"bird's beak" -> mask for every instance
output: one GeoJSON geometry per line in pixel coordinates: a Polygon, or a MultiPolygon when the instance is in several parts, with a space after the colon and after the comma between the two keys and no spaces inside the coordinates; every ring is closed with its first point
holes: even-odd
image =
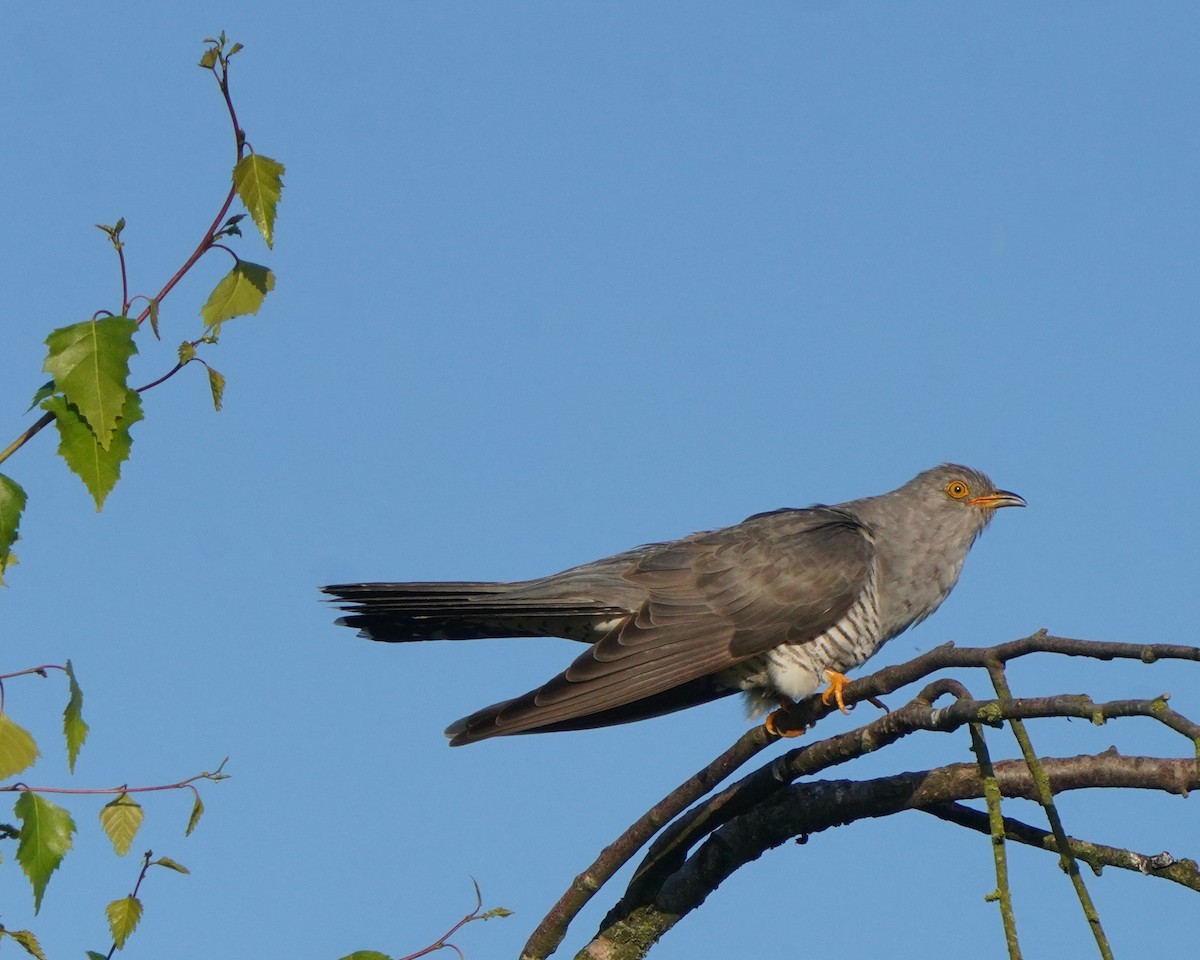
{"type": "Polygon", "coordinates": [[[1023,507],[1027,505],[1025,500],[1020,496],[1009,491],[997,490],[992,493],[972,498],[966,501],[970,505],[992,510],[1004,507],[1023,507]]]}

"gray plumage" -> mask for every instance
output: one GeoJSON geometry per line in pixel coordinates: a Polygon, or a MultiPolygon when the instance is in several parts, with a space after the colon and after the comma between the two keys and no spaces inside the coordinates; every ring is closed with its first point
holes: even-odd
{"type": "Polygon", "coordinates": [[[565,637],[590,645],[566,670],[528,694],[484,708],[452,725],[446,732],[453,746],[506,734],[589,728],[647,718],[743,690],[756,710],[808,697],[825,683],[827,669],[841,673],[862,664],[887,641],[935,611],[956,584],[968,550],[999,507],[1025,505],[1019,496],[996,488],[983,473],[948,463],[924,472],[890,493],[834,505],[757,514],[736,525],[670,542],[651,544],[535,580],[510,583],[362,583],[324,587],[347,613],[338,621],[375,640],[390,642],[544,636],[565,637]]]}

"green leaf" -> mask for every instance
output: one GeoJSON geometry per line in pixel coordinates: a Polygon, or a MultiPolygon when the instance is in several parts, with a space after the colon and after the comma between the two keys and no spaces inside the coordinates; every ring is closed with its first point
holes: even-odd
{"type": "Polygon", "coordinates": [[[27,501],[26,493],[20,485],[5,475],[0,474],[0,580],[7,564],[11,549],[17,538],[20,518],[27,501]]]}
{"type": "Polygon", "coordinates": [[[0,563],[0,586],[8,586],[4,578],[4,574],[9,567],[16,565],[19,561],[16,553],[10,550],[7,555],[0,563]]]}
{"type": "Polygon", "coordinates": [[[156,298],[148,298],[148,317],[154,337],[158,340],[161,340],[159,328],[159,300],[156,298]]]}
{"type": "Polygon", "coordinates": [[[214,47],[210,47],[204,51],[198,65],[203,68],[210,69],[214,67],[217,61],[218,50],[214,47]]]}
{"type": "Polygon", "coordinates": [[[207,371],[215,410],[219,412],[222,408],[223,394],[226,382],[224,376],[210,366],[205,364],[207,371]]]}
{"type": "Polygon", "coordinates": [[[41,386],[35,393],[31,403],[26,412],[27,413],[37,406],[46,398],[56,392],[55,380],[51,379],[41,386]]]}
{"type": "Polygon", "coordinates": [[[216,286],[200,312],[206,326],[212,329],[227,320],[238,316],[257,313],[267,293],[275,288],[275,275],[266,267],[246,261],[239,261],[234,267],[216,286]]]}
{"type": "Polygon", "coordinates": [[[198,792],[194,792],[194,801],[193,806],[185,832],[185,836],[190,836],[198,824],[204,812],[204,806],[198,792]]]}
{"type": "Polygon", "coordinates": [[[43,369],[53,376],[57,388],[76,409],[91,430],[102,449],[108,451],[131,391],[128,387],[129,359],[138,350],[132,340],[138,324],[128,317],[109,317],[94,321],[87,321],[53,331],[45,341],[50,349],[43,369]]]}
{"type": "Polygon", "coordinates": [[[159,865],[183,874],[189,874],[190,872],[186,867],[170,858],[163,856],[151,862],[151,865],[159,865]]]}
{"type": "Polygon", "coordinates": [[[238,225],[241,220],[245,219],[246,214],[236,214],[228,218],[225,222],[220,231],[220,235],[233,236],[242,236],[242,233],[238,225]]]}
{"type": "Polygon", "coordinates": [[[120,236],[126,224],[124,218],[120,218],[114,226],[102,224],[95,224],[97,228],[106,233],[112,243],[117,250],[122,249],[123,245],[120,239],[120,236]]]}
{"type": "Polygon", "coordinates": [[[115,852],[120,856],[127,854],[144,819],[144,812],[141,806],[124,793],[104,806],[98,815],[103,829],[113,845],[115,852]]]}
{"type": "Polygon", "coordinates": [[[66,661],[66,672],[69,684],[69,701],[63,712],[63,727],[68,753],[69,770],[73,774],[75,764],[81,748],[87,737],[89,726],[82,718],[83,693],[79,685],[70,660],[66,661]]]}
{"type": "Polygon", "coordinates": [[[195,358],[196,354],[196,349],[195,344],[190,341],[183,341],[178,348],[178,359],[180,366],[185,365],[195,358]]]}
{"type": "Polygon", "coordinates": [[[111,902],[106,908],[106,912],[113,939],[118,949],[122,949],[129,937],[135,930],[141,918],[143,908],[139,899],[131,895],[111,902]]]}
{"type": "Polygon", "coordinates": [[[340,959],[343,960],[393,960],[388,955],[377,951],[369,950],[358,950],[340,959]]]}
{"type": "Polygon", "coordinates": [[[242,202],[258,227],[268,247],[273,247],[273,228],[276,215],[276,208],[281,196],[284,165],[261,154],[252,153],[243,157],[234,168],[233,175],[234,186],[242,202]]]}
{"type": "Polygon", "coordinates": [[[16,856],[33,888],[36,914],[40,909],[41,901],[50,876],[59,866],[66,852],[72,845],[72,836],[76,831],[75,824],[67,811],[41,796],[27,790],[21,793],[14,807],[15,814],[21,821],[20,837],[16,856]]]}
{"type": "Polygon", "coordinates": [[[47,960],[46,956],[32,931],[27,930],[13,931],[4,930],[4,932],[24,948],[26,952],[33,956],[39,960],[47,960]]]}
{"type": "Polygon", "coordinates": [[[479,915],[479,919],[486,921],[493,918],[505,918],[513,915],[513,911],[503,907],[495,907],[479,915]]]}
{"type": "Polygon", "coordinates": [[[96,951],[88,950],[86,953],[87,960],[109,960],[106,954],[96,951]]]}
{"type": "Polygon", "coordinates": [[[13,721],[6,715],[0,713],[0,780],[17,774],[31,766],[40,755],[35,741],[31,734],[13,721]]]}
{"type": "Polygon", "coordinates": [[[128,390],[122,416],[116,423],[116,428],[108,448],[102,448],[77,408],[62,396],[56,395],[43,401],[42,408],[54,414],[60,437],[58,452],[66,461],[70,469],[80,477],[95,500],[98,512],[119,478],[121,465],[129,456],[132,441],[128,429],[142,418],[142,408],[137,391],[128,390]]]}

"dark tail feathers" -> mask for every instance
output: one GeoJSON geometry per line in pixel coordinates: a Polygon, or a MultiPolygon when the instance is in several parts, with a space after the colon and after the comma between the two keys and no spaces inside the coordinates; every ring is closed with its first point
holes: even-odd
{"type": "Polygon", "coordinates": [[[362,636],[382,642],[405,642],[440,639],[459,640],[510,637],[556,636],[591,642],[596,625],[629,613],[625,610],[578,597],[529,597],[528,583],[459,582],[338,584],[321,588],[346,613],[336,622],[359,630],[362,636]]]}

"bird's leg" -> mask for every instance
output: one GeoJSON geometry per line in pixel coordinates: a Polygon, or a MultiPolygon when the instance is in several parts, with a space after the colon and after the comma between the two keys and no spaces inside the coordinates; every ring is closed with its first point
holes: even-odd
{"type": "Polygon", "coordinates": [[[796,703],[789,698],[782,696],[778,698],[780,705],[779,709],[771,712],[764,721],[764,725],[769,733],[775,736],[789,738],[799,737],[807,731],[808,727],[803,725],[796,727],[787,726],[784,720],[789,711],[795,707],[796,703]]]}
{"type": "MultiPolygon", "coordinates": [[[[842,674],[831,670],[824,671],[830,681],[830,687],[822,694],[822,702],[829,706],[835,702],[842,713],[847,714],[850,708],[846,706],[843,693],[845,686],[851,682],[849,678],[842,674]]],[[[886,713],[890,713],[890,709],[878,697],[869,696],[864,699],[886,713]]]]}
{"type": "Polygon", "coordinates": [[[821,694],[822,702],[827,705],[832,705],[835,701],[839,710],[844,714],[848,714],[849,710],[846,706],[843,693],[845,686],[851,682],[849,678],[843,674],[827,668],[824,672],[830,682],[830,686],[821,694]]]}

